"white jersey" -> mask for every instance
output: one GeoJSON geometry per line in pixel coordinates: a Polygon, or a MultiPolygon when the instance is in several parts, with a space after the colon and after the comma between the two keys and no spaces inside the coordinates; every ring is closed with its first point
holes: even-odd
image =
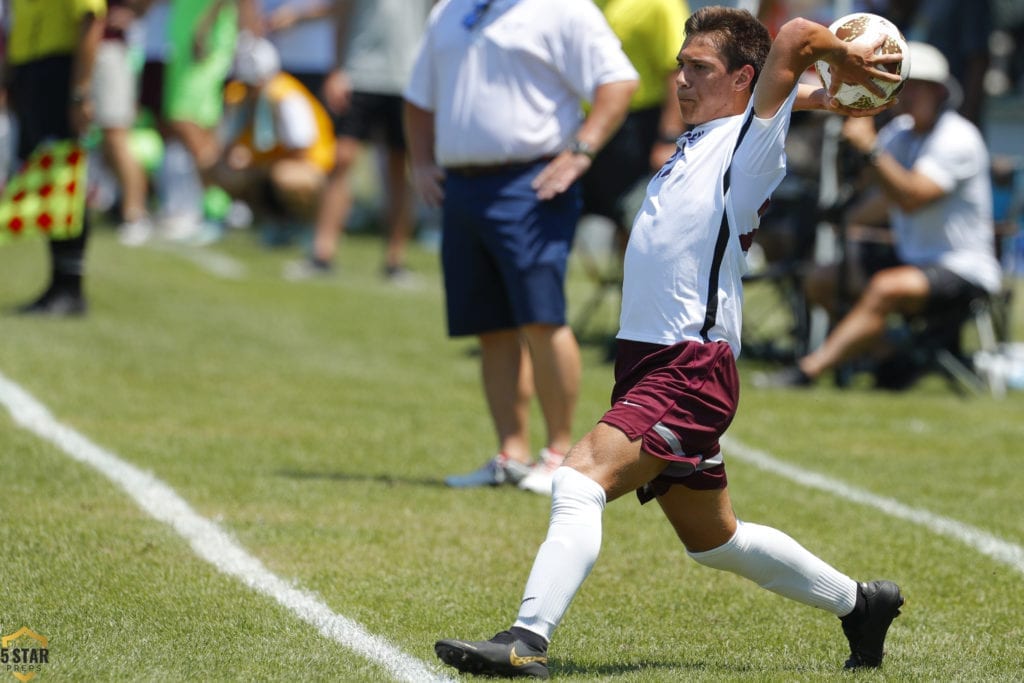
{"type": "Polygon", "coordinates": [[[578,129],[582,118],[581,101],[591,101],[598,85],[639,78],[600,10],[589,0],[494,0],[475,24],[472,20],[478,0],[442,0],[432,10],[428,31],[404,96],[410,103],[434,113],[437,133],[435,155],[440,166],[491,164],[529,160],[561,152],[578,129]]]}
{"type": "Polygon", "coordinates": [[[750,104],[743,115],[717,119],[695,127],[679,139],[677,152],[648,185],[646,197],[633,223],[625,257],[622,305],[618,338],[664,345],[688,341],[726,341],[736,357],[740,351],[742,300],[742,277],[746,269],[745,253],[759,224],[761,208],[785,175],[785,138],[796,93],[795,88],[771,120],[755,117],[750,104]],[[723,189],[727,168],[731,179],[727,190],[723,189]],[[746,124],[741,143],[736,142],[746,124]]]}
{"type": "Polygon", "coordinates": [[[992,210],[992,194],[987,147],[978,129],[955,111],[949,110],[942,113],[932,130],[924,135],[913,133],[913,119],[908,115],[897,117],[879,132],[879,144],[907,168],[911,168],[925,175],[945,191],[946,195],[910,214],[893,207],[890,214],[897,254],[903,262],[918,266],[939,265],[989,292],[997,292],[1001,285],[1001,268],[995,256],[995,241],[992,210]]]}

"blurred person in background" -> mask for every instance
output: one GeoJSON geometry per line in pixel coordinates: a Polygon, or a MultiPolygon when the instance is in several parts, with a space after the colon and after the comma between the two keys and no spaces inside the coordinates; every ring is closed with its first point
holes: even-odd
{"type": "MultiPolygon", "coordinates": [[[[17,158],[25,161],[40,143],[53,139],[76,139],[85,133],[93,118],[92,81],[93,67],[103,34],[107,0],[11,0],[3,78],[9,97],[9,103],[18,124],[17,158]]],[[[82,285],[85,267],[85,252],[90,230],[89,220],[86,214],[80,234],[73,239],[49,241],[50,283],[39,297],[17,309],[17,313],[62,316],[75,316],[85,314],[87,307],[82,285]]]]}
{"type": "Polygon", "coordinates": [[[150,0],[144,12],[140,14],[138,21],[142,36],[143,63],[139,81],[138,96],[138,106],[140,113],[144,110],[152,118],[155,123],[159,124],[163,113],[163,79],[168,50],[167,20],[171,0],[150,0]]]}
{"type": "Polygon", "coordinates": [[[388,280],[397,284],[414,284],[406,263],[406,248],[415,227],[414,199],[408,179],[406,141],[402,125],[402,91],[408,80],[416,48],[423,33],[432,0],[335,0],[336,64],[324,83],[323,96],[334,117],[336,135],[335,160],[317,215],[312,246],[307,258],[286,265],[284,274],[287,279],[298,280],[330,274],[342,235],[353,209],[352,171],[362,152],[369,146],[381,155],[382,176],[383,228],[386,238],[382,272],[388,280]]]}
{"type": "Polygon", "coordinates": [[[224,111],[220,127],[218,145],[223,153],[209,171],[210,179],[233,198],[243,200],[250,208],[258,225],[312,221],[333,159],[333,130],[329,116],[312,93],[294,77],[282,71],[277,50],[267,39],[244,35],[239,40],[234,69],[235,80],[228,83],[224,92],[224,111]]]}
{"type": "MultiPolygon", "coordinates": [[[[184,166],[176,172],[178,176],[187,175],[189,165],[194,165],[203,186],[210,184],[209,172],[220,156],[216,130],[221,118],[223,87],[232,65],[237,38],[240,28],[256,36],[260,32],[258,11],[254,0],[172,0],[167,19],[167,54],[163,77],[162,117],[169,139],[164,163],[184,166]],[[173,143],[180,143],[188,153],[184,158],[173,143]]],[[[169,239],[183,241],[207,241],[215,236],[202,234],[211,227],[203,225],[203,192],[202,188],[179,197],[173,205],[164,207],[164,235],[169,239]]]]}
{"type": "MultiPolygon", "coordinates": [[[[322,96],[324,82],[335,62],[334,0],[258,0],[263,34],[277,49],[281,62],[281,69],[297,80],[326,107],[326,101],[322,96]]],[[[266,224],[262,226],[262,241],[269,246],[285,246],[304,236],[311,229],[305,220],[303,230],[297,230],[298,226],[285,223],[277,226],[266,224]]]]}
{"type": "Polygon", "coordinates": [[[630,101],[628,113],[621,126],[596,155],[592,165],[582,179],[584,213],[594,213],[612,219],[624,234],[632,217],[626,216],[622,201],[628,190],[653,175],[675,151],[677,139],[685,130],[679,111],[674,80],[677,67],[675,60],[683,35],[683,26],[690,12],[686,0],[595,0],[620,42],[623,50],[639,73],[639,86],[630,101]]]}
{"type": "Polygon", "coordinates": [[[121,221],[118,230],[120,242],[128,246],[136,246],[145,242],[152,236],[153,228],[147,209],[148,191],[148,179],[144,168],[131,149],[130,135],[137,116],[138,96],[138,78],[133,64],[127,39],[127,33],[136,20],[147,10],[152,0],[109,0],[108,12],[105,18],[103,39],[97,53],[93,76],[93,97],[95,105],[95,123],[102,133],[102,152],[119,185],[121,201],[120,211],[121,221]]]}
{"type": "Polygon", "coordinates": [[[168,19],[171,4],[171,0],[153,0],[139,21],[142,34],[143,52],[143,62],[139,83],[138,103],[140,116],[144,116],[160,134],[164,149],[152,179],[156,197],[156,203],[159,214],[157,224],[163,227],[172,227],[190,211],[185,208],[176,213],[175,207],[193,207],[192,214],[201,200],[202,187],[195,164],[189,152],[180,141],[173,137],[171,131],[164,118],[164,100],[165,78],[170,51],[169,44],[168,19]]]}
{"type": "Polygon", "coordinates": [[[448,0],[435,6],[405,94],[405,118],[414,187],[428,205],[442,207],[442,256],[449,336],[476,336],[480,342],[483,389],[497,438],[497,454],[472,473],[446,478],[449,487],[519,484],[534,470],[527,421],[535,387],[548,435],[540,456],[538,476],[551,471],[550,462],[560,463],[570,445],[581,370],[578,342],[566,321],[565,278],[568,258],[581,210],[579,179],[590,169],[595,156],[622,123],[637,85],[637,74],[600,10],[589,0],[518,0],[448,0]],[[584,118],[580,102],[591,103],[584,118]]]}
{"type": "MultiPolygon", "coordinates": [[[[757,385],[807,387],[825,372],[879,347],[889,315],[933,314],[965,308],[973,299],[998,292],[1002,283],[1001,266],[996,258],[989,154],[979,129],[954,109],[957,87],[945,57],[935,46],[911,41],[911,72],[894,111],[901,114],[877,132],[871,118],[851,118],[844,123],[843,137],[864,156],[880,194],[866,196],[865,203],[853,209],[852,217],[870,218],[886,210],[893,237],[893,250],[867,264],[864,277],[842,285],[854,291],[863,290],[852,309],[837,323],[822,345],[787,368],[754,378],[757,385]]],[[[808,275],[808,299],[834,312],[837,308],[838,267],[832,266],[808,275]]]]}
{"type": "Polygon", "coordinates": [[[280,56],[282,70],[295,78],[323,101],[321,96],[324,80],[335,65],[334,0],[259,0],[263,31],[263,35],[273,43],[280,56]]]}
{"type": "MultiPolygon", "coordinates": [[[[0,186],[5,185],[12,170],[12,163],[15,155],[16,133],[16,125],[8,105],[8,96],[5,82],[0,78],[0,186]]],[[[7,50],[6,46],[8,18],[4,0],[0,0],[0,50],[1,60],[6,58],[7,50]]],[[[3,61],[0,61],[0,74],[2,74],[3,61]]]]}

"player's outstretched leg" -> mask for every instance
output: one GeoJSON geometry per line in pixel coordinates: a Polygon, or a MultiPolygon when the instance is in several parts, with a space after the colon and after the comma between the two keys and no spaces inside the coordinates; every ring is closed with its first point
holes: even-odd
{"type": "Polygon", "coordinates": [[[884,653],[884,643],[888,629],[892,622],[900,613],[900,607],[905,603],[899,587],[891,581],[879,580],[858,584],[857,605],[851,613],[841,618],[842,628],[849,642],[851,654],[845,664],[845,668],[849,669],[880,666],[884,653]]]}
{"type": "Polygon", "coordinates": [[[510,631],[503,631],[486,641],[439,640],[435,644],[435,652],[442,661],[462,672],[486,676],[505,677],[528,677],[545,679],[549,677],[546,648],[541,637],[514,626],[510,631]]]}

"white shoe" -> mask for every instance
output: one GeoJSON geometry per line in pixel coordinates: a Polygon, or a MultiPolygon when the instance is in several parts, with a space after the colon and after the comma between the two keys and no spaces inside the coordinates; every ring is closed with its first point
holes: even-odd
{"type": "Polygon", "coordinates": [[[164,240],[174,243],[188,243],[195,239],[200,233],[202,229],[202,217],[187,211],[182,213],[172,214],[163,217],[160,223],[160,235],[164,240]]]}
{"type": "Polygon", "coordinates": [[[199,216],[183,214],[168,217],[162,222],[161,235],[163,239],[177,245],[197,247],[206,246],[218,241],[223,237],[223,226],[213,221],[206,220],[199,216]]]}
{"type": "Polygon", "coordinates": [[[121,224],[118,229],[118,238],[121,244],[130,247],[137,247],[142,245],[149,241],[153,236],[155,228],[151,220],[147,217],[143,217],[132,221],[127,221],[121,224]]]}
{"type": "Polygon", "coordinates": [[[518,485],[531,471],[529,465],[514,460],[503,454],[499,453],[478,469],[466,474],[446,477],[445,482],[447,486],[455,488],[466,488],[486,486],[498,486],[504,484],[518,485]]]}
{"type": "Polygon", "coordinates": [[[551,496],[553,474],[563,463],[565,456],[554,452],[544,447],[540,452],[539,460],[532,466],[529,474],[518,483],[519,488],[543,495],[551,496]]]}

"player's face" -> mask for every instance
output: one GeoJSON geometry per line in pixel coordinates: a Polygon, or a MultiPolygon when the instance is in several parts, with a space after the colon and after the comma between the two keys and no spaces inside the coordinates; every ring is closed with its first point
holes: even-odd
{"type": "Polygon", "coordinates": [[[675,80],[677,96],[682,117],[686,124],[693,125],[736,114],[736,103],[735,72],[730,73],[721,54],[707,35],[697,35],[686,39],[677,57],[678,69],[675,80]]]}
{"type": "Polygon", "coordinates": [[[931,129],[941,112],[946,95],[944,87],[938,84],[914,80],[908,80],[899,95],[898,109],[913,116],[915,130],[920,133],[926,132],[931,129]]]}

